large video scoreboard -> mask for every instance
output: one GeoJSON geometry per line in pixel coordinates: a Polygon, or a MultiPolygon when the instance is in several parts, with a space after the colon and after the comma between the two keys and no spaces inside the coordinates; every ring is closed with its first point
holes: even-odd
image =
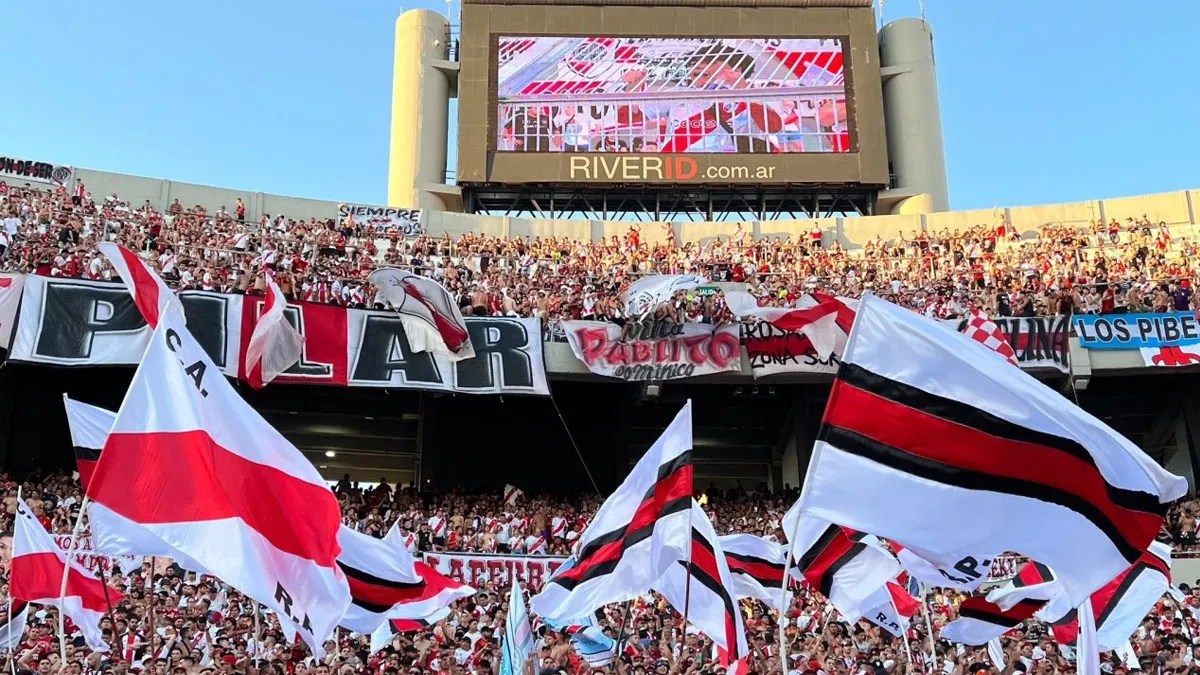
{"type": "Polygon", "coordinates": [[[771,6],[734,0],[676,0],[672,3],[604,4],[599,0],[572,0],[572,4],[534,4],[532,0],[497,2],[463,0],[457,176],[458,184],[545,185],[840,185],[882,188],[888,180],[876,23],[869,0],[824,0],[818,8],[809,0],[768,0],[771,6]]]}

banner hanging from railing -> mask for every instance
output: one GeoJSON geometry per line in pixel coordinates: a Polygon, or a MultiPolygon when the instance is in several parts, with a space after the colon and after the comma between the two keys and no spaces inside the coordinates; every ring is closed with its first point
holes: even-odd
{"type": "MultiPolygon", "coordinates": [[[[329,305],[303,303],[287,306],[286,317],[306,338],[301,360],[272,383],[421,389],[480,394],[548,394],[540,321],[535,318],[479,317],[465,320],[477,356],[453,363],[439,355],[411,351],[400,319],[394,312],[351,309],[329,305]]],[[[112,283],[27,276],[10,360],[62,366],[137,365],[151,334],[123,285],[112,283]]],[[[225,375],[238,377],[254,322],[261,309],[262,298],[206,292],[185,292],[180,295],[190,329],[225,375]]]]}
{"type": "Polygon", "coordinates": [[[512,575],[516,575],[527,588],[537,590],[568,559],[564,557],[436,552],[422,553],[424,561],[439,572],[468,585],[476,587],[490,581],[501,587],[507,586],[512,575]]]}
{"type": "Polygon", "coordinates": [[[658,321],[628,323],[624,326],[596,321],[563,321],[562,327],[574,355],[593,373],[629,381],[662,381],[741,370],[741,353],[737,325],[715,328],[707,324],[677,324],[658,321]]]}
{"type": "MultiPolygon", "coordinates": [[[[752,372],[756,378],[782,373],[836,374],[841,362],[839,353],[834,353],[824,360],[820,357],[808,337],[796,331],[782,330],[764,321],[742,325],[742,343],[746,350],[752,372]]],[[[1068,371],[1070,362],[1069,335],[1070,325],[1066,317],[1002,318],[992,318],[1014,350],[1022,368],[1051,368],[1064,373],[1068,371]]],[[[942,320],[949,329],[960,330],[965,326],[965,319],[942,320]]]]}
{"type": "Polygon", "coordinates": [[[1138,350],[1142,355],[1144,365],[1152,367],[1176,367],[1200,364],[1200,317],[1195,313],[1175,312],[1171,313],[1093,315],[1076,315],[1072,320],[1077,337],[1084,348],[1095,350],[1138,350]]]}
{"type": "Polygon", "coordinates": [[[394,230],[403,237],[413,237],[424,233],[425,229],[421,209],[408,209],[361,205],[357,204],[339,204],[339,222],[345,223],[348,219],[352,219],[354,224],[376,230],[381,235],[387,234],[389,230],[394,230]]]}

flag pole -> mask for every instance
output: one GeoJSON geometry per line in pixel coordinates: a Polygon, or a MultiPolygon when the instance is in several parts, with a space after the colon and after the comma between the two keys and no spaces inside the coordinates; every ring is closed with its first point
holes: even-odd
{"type": "Polygon", "coordinates": [[[680,631],[683,637],[679,641],[679,656],[676,664],[682,664],[686,642],[686,632],[690,607],[690,590],[692,574],[694,539],[692,520],[695,508],[699,508],[693,497],[693,501],[689,509],[688,532],[688,559],[686,567],[685,584],[685,596],[680,631]]]}
{"type": "Polygon", "coordinates": [[[147,592],[146,597],[148,609],[149,627],[148,643],[151,654],[150,655],[153,664],[157,659],[157,652],[154,651],[154,644],[153,640],[156,635],[154,603],[155,598],[154,585],[155,566],[157,561],[155,556],[150,556],[151,563],[147,586],[147,592]]]}
{"type": "Polygon", "coordinates": [[[929,657],[934,666],[936,666],[936,647],[931,619],[931,614],[928,601],[928,587],[922,582],[922,611],[924,615],[930,652],[929,657]]]}
{"type": "Polygon", "coordinates": [[[66,650],[65,619],[64,607],[69,575],[81,532],[83,524],[83,520],[89,500],[86,494],[80,505],[80,510],[70,538],[70,543],[67,553],[60,585],[58,620],[61,665],[65,668],[67,663],[66,650]]]}
{"type": "MultiPolygon", "coordinates": [[[[798,536],[803,515],[800,511],[787,545],[787,553],[784,564],[781,587],[781,601],[778,611],[779,655],[781,672],[786,674],[788,670],[788,651],[785,633],[787,618],[787,610],[790,603],[790,595],[788,591],[789,574],[793,558],[795,543],[798,536]]],[[[803,501],[803,488],[801,498],[797,501],[803,501]]]]}
{"type": "MultiPolygon", "coordinates": [[[[6,609],[7,620],[5,626],[5,630],[11,639],[12,628],[11,624],[13,597],[12,591],[13,587],[12,580],[11,548],[8,575],[8,586],[7,599],[8,601],[6,609]]],[[[15,648],[10,648],[9,653],[9,659],[11,675],[17,675],[15,652],[15,648]]],[[[22,500],[22,488],[19,484],[17,497],[20,504],[22,500]]],[[[14,523],[14,535],[15,533],[15,521],[14,523]]]]}
{"type": "MultiPolygon", "coordinates": [[[[119,639],[115,632],[115,623],[116,617],[111,602],[108,585],[111,577],[112,558],[108,558],[110,567],[108,573],[102,581],[102,587],[108,615],[112,623],[114,628],[112,632],[113,639],[112,646],[115,654],[120,654],[119,643],[119,639]]],[[[101,570],[104,571],[103,562],[101,562],[101,570]]]]}

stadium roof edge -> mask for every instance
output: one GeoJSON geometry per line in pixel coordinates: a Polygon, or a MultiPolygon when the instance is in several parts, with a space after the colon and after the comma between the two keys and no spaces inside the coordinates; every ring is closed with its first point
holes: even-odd
{"type": "Polygon", "coordinates": [[[697,7],[784,7],[807,8],[871,8],[874,0],[569,0],[565,2],[555,2],[551,0],[462,0],[463,5],[509,5],[602,6],[635,6],[658,7],[688,6],[697,7]]]}

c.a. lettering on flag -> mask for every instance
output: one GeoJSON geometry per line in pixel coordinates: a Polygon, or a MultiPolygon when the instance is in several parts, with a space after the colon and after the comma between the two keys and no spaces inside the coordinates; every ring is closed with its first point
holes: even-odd
{"type": "Polygon", "coordinates": [[[1166,505],[1187,491],[1186,481],[1165,471],[1132,443],[1033,378],[992,355],[978,342],[870,295],[862,301],[818,436],[799,507],[815,517],[901,542],[944,559],[1017,552],[1053,567],[1072,602],[1078,604],[1134,562],[1159,531],[1166,505]]]}
{"type": "Polygon", "coordinates": [[[111,555],[135,554],[170,557],[198,572],[218,577],[277,613],[282,624],[294,627],[316,653],[343,615],[351,599],[346,579],[336,567],[341,513],[336,499],[313,465],[239,396],[187,329],[181,312],[161,312],[156,328],[109,435],[89,487],[89,518],[98,550],[111,555]]]}

